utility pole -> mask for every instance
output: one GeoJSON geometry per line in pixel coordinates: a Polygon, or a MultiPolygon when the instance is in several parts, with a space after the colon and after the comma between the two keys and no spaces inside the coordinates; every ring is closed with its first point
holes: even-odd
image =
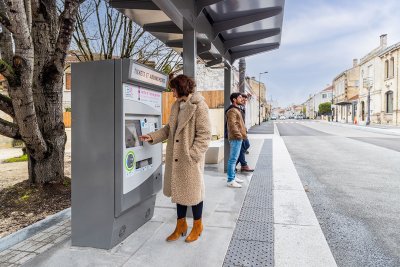
{"type": "Polygon", "coordinates": [[[261,83],[261,75],[264,74],[268,73],[268,71],[264,71],[266,72],[259,73],[259,82],[258,80],[259,84],[259,125],[261,125],[261,92],[260,94],[261,90],[260,91],[261,83]]]}
{"type": "Polygon", "coordinates": [[[370,92],[372,88],[372,79],[368,77],[363,79],[363,87],[368,89],[367,103],[368,111],[367,116],[366,125],[370,125],[370,114],[371,116],[370,108],[371,104],[370,97],[370,92]]]}

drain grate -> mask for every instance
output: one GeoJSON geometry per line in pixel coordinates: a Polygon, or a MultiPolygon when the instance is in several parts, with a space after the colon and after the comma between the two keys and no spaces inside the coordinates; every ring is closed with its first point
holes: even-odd
{"type": "Polygon", "coordinates": [[[223,266],[274,266],[274,246],[273,217],[273,199],[272,190],[273,186],[272,179],[272,140],[266,139],[263,146],[247,191],[246,197],[242,206],[236,226],[225,258],[223,266]]]}

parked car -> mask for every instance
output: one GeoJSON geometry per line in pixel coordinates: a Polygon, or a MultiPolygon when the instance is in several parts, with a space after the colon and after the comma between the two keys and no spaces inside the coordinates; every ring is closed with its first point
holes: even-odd
{"type": "Polygon", "coordinates": [[[301,114],[300,114],[296,116],[296,119],[301,119],[299,120],[303,119],[303,115],[301,114]]]}
{"type": "Polygon", "coordinates": [[[278,118],[281,120],[285,120],[287,118],[283,115],[282,115],[278,118]]]}
{"type": "Polygon", "coordinates": [[[277,119],[276,115],[272,115],[271,118],[271,120],[276,120],[277,119]]]}

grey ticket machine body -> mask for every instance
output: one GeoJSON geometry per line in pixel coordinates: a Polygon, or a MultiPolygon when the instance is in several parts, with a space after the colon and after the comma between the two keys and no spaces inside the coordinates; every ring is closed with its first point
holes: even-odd
{"type": "Polygon", "coordinates": [[[161,93],[166,87],[167,77],[161,73],[128,59],[120,59],[72,64],[72,204],[72,245],[108,249],[116,245],[153,217],[156,195],[162,186],[162,144],[152,145],[139,140],[139,136],[161,128],[161,93]]]}

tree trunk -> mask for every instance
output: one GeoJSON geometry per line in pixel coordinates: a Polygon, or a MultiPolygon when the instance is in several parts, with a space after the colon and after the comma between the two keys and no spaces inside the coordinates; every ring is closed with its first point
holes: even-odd
{"type": "Polygon", "coordinates": [[[38,161],[33,158],[34,157],[29,156],[29,179],[31,183],[41,183],[56,182],[63,181],[64,177],[64,151],[65,145],[67,138],[64,131],[64,135],[54,138],[49,145],[50,154],[42,160],[38,161]]]}
{"type": "Polygon", "coordinates": [[[55,1],[51,0],[33,1],[7,0],[9,1],[0,0],[1,11],[5,10],[7,12],[0,12],[0,25],[8,28],[1,36],[0,55],[8,62],[0,61],[0,72],[7,78],[9,85],[9,93],[11,101],[4,97],[0,103],[0,110],[7,112],[16,120],[15,124],[0,121],[0,134],[6,135],[23,140],[26,145],[27,153],[29,157],[29,178],[32,183],[44,183],[64,180],[64,152],[66,140],[66,135],[63,120],[62,100],[63,76],[66,55],[71,39],[75,22],[75,18],[79,5],[83,1],[77,0],[64,0],[64,11],[58,15],[55,1]],[[10,37],[3,34],[12,32],[13,44],[11,44],[10,37]],[[16,47],[14,51],[9,50],[12,45],[16,47]],[[3,43],[8,40],[7,44],[3,43]]]}

